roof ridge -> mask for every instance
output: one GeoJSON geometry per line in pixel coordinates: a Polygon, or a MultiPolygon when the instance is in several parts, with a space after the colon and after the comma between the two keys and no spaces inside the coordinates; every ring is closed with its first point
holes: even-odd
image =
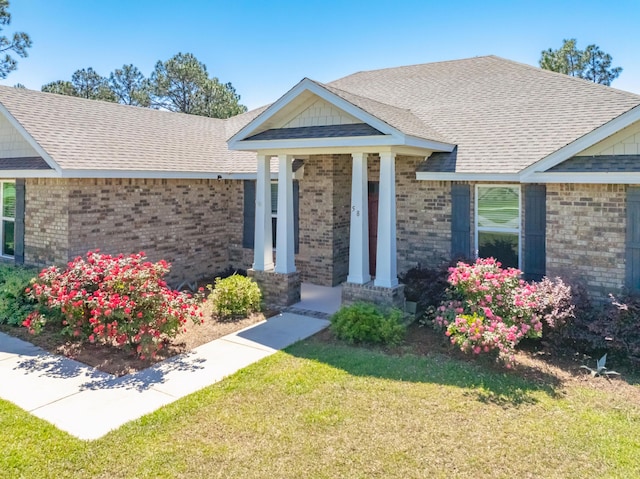
{"type": "Polygon", "coordinates": [[[485,58],[502,58],[495,55],[480,55],[473,57],[460,58],[456,59],[448,60],[442,60],[429,62],[425,62],[406,65],[400,65],[391,67],[377,68],[372,69],[368,70],[361,70],[336,79],[331,81],[330,83],[337,82],[346,78],[360,74],[365,73],[379,72],[389,70],[393,70],[416,67],[427,65],[433,65],[450,63],[461,62],[485,58]]]}
{"type": "MultiPolygon", "coordinates": [[[[439,135],[441,140],[448,137],[431,124],[424,121],[419,117],[410,109],[404,108],[377,100],[366,96],[353,93],[339,88],[309,79],[309,80],[330,91],[335,90],[342,93],[366,100],[379,105],[410,114],[414,120],[415,120],[425,127],[431,129],[439,135]]],[[[368,112],[393,128],[397,128],[385,120],[370,112],[368,112]]],[[[345,101],[350,101],[345,98],[344,97],[345,101]]],[[[353,105],[359,108],[358,105],[353,105]]]]}

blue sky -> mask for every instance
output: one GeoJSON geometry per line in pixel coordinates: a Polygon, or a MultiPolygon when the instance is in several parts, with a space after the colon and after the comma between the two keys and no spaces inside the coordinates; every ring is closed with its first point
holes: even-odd
{"type": "Polygon", "coordinates": [[[179,52],[190,52],[207,65],[210,74],[234,85],[243,103],[251,109],[275,100],[305,76],[325,83],[357,71],[493,54],[536,66],[542,49],[558,48],[564,38],[577,38],[579,48],[593,42],[613,56],[615,65],[625,69],[612,86],[640,94],[640,36],[637,32],[640,4],[639,0],[593,1],[492,1],[488,0],[456,1],[301,0],[297,1],[199,0],[9,0],[13,23],[2,32],[26,31],[34,42],[27,59],[19,59],[19,68],[0,83],[10,85],[20,82],[34,90],[53,80],[69,79],[76,69],[91,67],[104,76],[124,64],[134,63],[146,76],[150,74],[155,63],[179,52]]]}

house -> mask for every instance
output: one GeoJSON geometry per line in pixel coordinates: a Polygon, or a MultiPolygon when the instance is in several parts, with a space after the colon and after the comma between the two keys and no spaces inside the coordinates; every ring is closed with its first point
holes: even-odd
{"type": "Polygon", "coordinates": [[[289,304],[299,298],[301,281],[330,286],[344,283],[343,300],[369,299],[398,304],[403,296],[397,274],[419,263],[435,265],[456,256],[495,256],[507,265],[520,267],[529,279],[558,275],[581,280],[595,299],[616,290],[640,288],[640,96],[492,56],[362,72],[325,84],[305,78],[271,105],[226,120],[212,119],[4,87],[0,88],[0,166],[2,209],[1,255],[11,261],[36,265],[62,263],[95,247],[110,252],[145,251],[150,258],[172,261],[175,281],[210,275],[228,267],[249,268],[271,302],[289,304]]]}

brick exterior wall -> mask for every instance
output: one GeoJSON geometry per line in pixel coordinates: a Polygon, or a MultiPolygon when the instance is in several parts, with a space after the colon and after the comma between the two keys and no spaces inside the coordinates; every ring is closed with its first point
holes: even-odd
{"type": "Polygon", "coordinates": [[[56,179],[27,179],[25,186],[25,263],[40,266],[55,264],[63,264],[68,261],[69,241],[69,205],[68,180],[56,179]]]}
{"type": "Polygon", "coordinates": [[[625,279],[626,185],[547,184],[547,254],[546,264],[548,277],[559,276],[580,281],[586,286],[593,299],[605,299],[610,292],[614,292],[623,287],[625,279]]]}
{"type": "Polygon", "coordinates": [[[304,161],[304,176],[300,183],[299,228],[299,253],[296,257],[296,267],[300,271],[302,280],[325,286],[334,286],[346,280],[348,268],[351,174],[351,155],[314,155],[304,161]]]}
{"type": "Polygon", "coordinates": [[[281,274],[270,271],[267,272],[248,269],[248,276],[254,280],[258,285],[262,293],[262,302],[268,307],[280,308],[300,302],[301,294],[301,281],[300,272],[296,272],[287,274],[281,274]]]}
{"type": "Polygon", "coordinates": [[[449,260],[451,248],[451,183],[440,181],[417,181],[415,172],[420,159],[415,157],[397,157],[396,164],[397,232],[398,272],[404,272],[420,263],[425,266],[436,266],[449,260]]]}
{"type": "Polygon", "coordinates": [[[207,180],[91,179],[26,179],[25,262],[33,265],[63,264],[72,258],[97,248],[107,253],[131,253],[144,251],[152,262],[163,258],[173,264],[169,279],[172,283],[211,276],[230,266],[229,245],[236,244],[239,230],[241,243],[242,215],[236,216],[237,206],[230,208],[243,198],[236,195],[238,181],[207,180]]]}

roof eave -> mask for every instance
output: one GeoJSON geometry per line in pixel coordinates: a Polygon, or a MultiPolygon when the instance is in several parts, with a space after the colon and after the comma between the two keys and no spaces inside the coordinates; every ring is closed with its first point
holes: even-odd
{"type": "Polygon", "coordinates": [[[534,175],[544,172],[570,158],[578,154],[584,150],[612,135],[622,129],[632,124],[640,119],[640,104],[633,108],[559,149],[526,168],[520,172],[521,178],[525,181],[529,182],[529,178],[534,175]]]}

